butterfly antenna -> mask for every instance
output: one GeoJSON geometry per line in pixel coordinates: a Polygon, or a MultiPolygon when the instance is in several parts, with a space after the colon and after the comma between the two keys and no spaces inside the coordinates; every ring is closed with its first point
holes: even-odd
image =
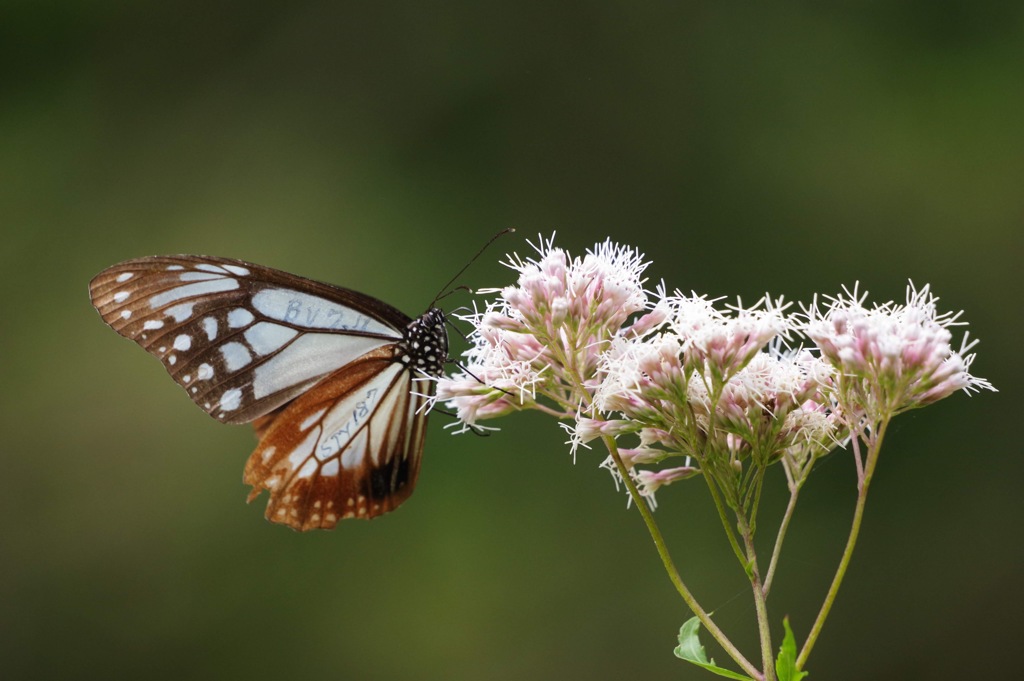
{"type": "Polygon", "coordinates": [[[482,254],[492,243],[500,237],[506,234],[515,232],[515,228],[510,227],[503,230],[491,237],[454,277],[443,286],[430,305],[431,309],[444,294],[445,290],[455,282],[482,254]]]}
{"type": "Polygon", "coordinates": [[[473,291],[469,286],[463,285],[459,285],[444,293],[440,295],[435,299],[434,303],[436,303],[459,291],[464,291],[472,295],[473,291]]]}

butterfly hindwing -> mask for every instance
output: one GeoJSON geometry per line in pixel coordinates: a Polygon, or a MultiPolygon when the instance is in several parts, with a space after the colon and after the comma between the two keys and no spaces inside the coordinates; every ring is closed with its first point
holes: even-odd
{"type": "Polygon", "coordinates": [[[369,296],[242,261],[202,256],[146,257],[124,262],[103,271],[89,285],[94,305],[110,326],[160,359],[171,376],[203,410],[225,423],[245,423],[274,411],[330,373],[370,351],[398,341],[410,319],[401,312],[369,296]]]}
{"type": "Polygon", "coordinates": [[[371,518],[397,508],[411,493],[418,475],[426,422],[422,407],[427,396],[413,390],[411,370],[393,361],[382,351],[374,351],[328,377],[283,409],[264,429],[260,442],[247,464],[243,481],[253,486],[250,501],[264,489],[271,492],[266,514],[268,519],[302,530],[333,527],[341,518],[371,518]]]}

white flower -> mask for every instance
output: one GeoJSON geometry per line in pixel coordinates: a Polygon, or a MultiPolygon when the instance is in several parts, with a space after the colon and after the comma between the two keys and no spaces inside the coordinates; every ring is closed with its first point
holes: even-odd
{"type": "Polygon", "coordinates": [[[699,474],[699,469],[689,466],[681,466],[653,471],[645,470],[637,471],[635,478],[637,482],[640,493],[652,500],[656,491],[661,487],[671,484],[677,481],[689,478],[699,474]]]}
{"type": "Polygon", "coordinates": [[[906,410],[932,403],[960,390],[970,393],[984,389],[996,390],[987,380],[973,376],[968,372],[975,355],[969,352],[978,341],[969,342],[966,333],[959,350],[952,350],[950,327],[963,324],[957,321],[961,313],[937,313],[938,298],[932,295],[927,285],[918,291],[911,282],[907,290],[907,302],[903,305],[887,303],[869,308],[863,306],[867,293],[860,295],[856,286],[835,297],[827,297],[828,305],[824,310],[819,309],[817,302],[805,310],[807,318],[803,331],[819,346],[823,356],[842,374],[843,397],[848,405],[857,404],[872,419],[885,418],[906,410]]]}
{"type": "Polygon", "coordinates": [[[631,418],[649,419],[662,408],[661,401],[675,398],[686,399],[686,378],[681,361],[682,343],[673,333],[664,333],[646,338],[615,338],[602,357],[600,368],[603,378],[595,394],[594,405],[603,412],[617,411],[631,418]]]}
{"type": "MultiPolygon", "coordinates": [[[[458,317],[474,326],[469,338],[473,346],[465,353],[466,369],[462,374],[439,380],[438,399],[449,402],[462,418],[477,419],[500,415],[517,408],[545,408],[537,401],[539,395],[554,403],[554,413],[565,416],[575,412],[579,403],[590,403],[598,378],[597,373],[602,354],[634,313],[647,309],[649,295],[643,287],[643,272],[647,265],[639,251],[606,240],[576,259],[553,244],[553,237],[533,245],[537,253],[533,259],[511,254],[505,264],[518,273],[516,285],[497,289],[482,289],[481,293],[500,293],[499,299],[489,302],[484,310],[458,317]]],[[[655,324],[658,315],[652,315],[642,323],[655,324]]]]}
{"type": "Polygon", "coordinates": [[[718,382],[724,382],[741,370],[775,337],[788,335],[792,323],[783,313],[789,305],[766,296],[747,309],[740,304],[731,307],[732,315],[718,314],[708,314],[703,308],[706,301],[702,298],[681,298],[677,304],[677,313],[670,323],[686,343],[690,363],[703,366],[706,375],[718,382]],[[686,315],[697,317],[696,321],[686,315]]]}

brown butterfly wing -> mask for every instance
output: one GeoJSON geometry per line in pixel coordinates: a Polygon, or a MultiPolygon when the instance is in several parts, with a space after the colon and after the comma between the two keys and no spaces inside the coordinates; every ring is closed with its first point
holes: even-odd
{"type": "MultiPolygon", "coordinates": [[[[244,482],[253,486],[250,501],[265,489],[271,493],[266,513],[268,519],[302,531],[319,528],[329,529],[344,518],[373,518],[396,508],[411,495],[419,473],[427,417],[422,408],[428,396],[414,392],[412,371],[393,360],[391,347],[369,353],[331,375],[282,409],[262,431],[261,441],[245,467],[244,482]]],[[[422,382],[432,389],[433,382],[422,382]]]]}
{"type": "Polygon", "coordinates": [[[242,261],[213,256],[151,256],[119,263],[98,274],[90,284],[91,301],[106,323],[122,336],[133,340],[160,360],[170,375],[205,412],[225,423],[246,423],[273,412],[332,372],[372,350],[401,340],[409,317],[371,296],[242,261]]]}

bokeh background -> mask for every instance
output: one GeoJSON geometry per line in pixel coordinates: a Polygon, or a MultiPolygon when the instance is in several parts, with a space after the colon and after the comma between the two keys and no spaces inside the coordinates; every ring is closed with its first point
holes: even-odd
{"type": "MultiPolygon", "coordinates": [[[[873,489],[860,548],[809,668],[815,679],[846,680],[1011,678],[1024,622],[1020,412],[1021,260],[1024,248],[1024,4],[1003,2],[731,3],[369,3],[188,0],[181,2],[6,2],[0,10],[0,271],[1,283],[0,667],[4,678],[709,679],[671,655],[675,633],[688,614],[677,600],[641,524],[590,452],[572,462],[557,424],[529,413],[508,418],[493,437],[450,436],[443,415],[433,418],[419,489],[405,507],[382,519],[304,536],[263,521],[263,501],[246,506],[240,471],[255,441],[249,428],[220,426],[193,407],[150,357],[106,328],[88,304],[86,284],[97,271],[125,258],[162,253],[211,253],[242,258],[366,291],[415,315],[494,231],[517,227],[461,278],[468,286],[499,286],[512,278],[497,262],[504,251],[530,252],[523,237],[557,231],[557,243],[577,252],[607,237],[635,245],[651,257],[651,282],[752,301],[766,290],[800,301],[860,280],[876,300],[902,299],[906,279],[932,284],[948,309],[963,309],[981,343],[975,369],[1003,391],[969,399],[961,395],[896,421],[873,489]]],[[[802,498],[772,598],[777,628],[788,613],[800,639],[807,633],[842,548],[855,498],[852,463],[843,453],[822,462],[802,498]]],[[[681,484],[661,494],[658,515],[688,584],[752,658],[757,656],[752,606],[704,489],[681,484]]],[[[767,489],[764,525],[779,515],[784,497],[781,470],[767,489]]]]}

